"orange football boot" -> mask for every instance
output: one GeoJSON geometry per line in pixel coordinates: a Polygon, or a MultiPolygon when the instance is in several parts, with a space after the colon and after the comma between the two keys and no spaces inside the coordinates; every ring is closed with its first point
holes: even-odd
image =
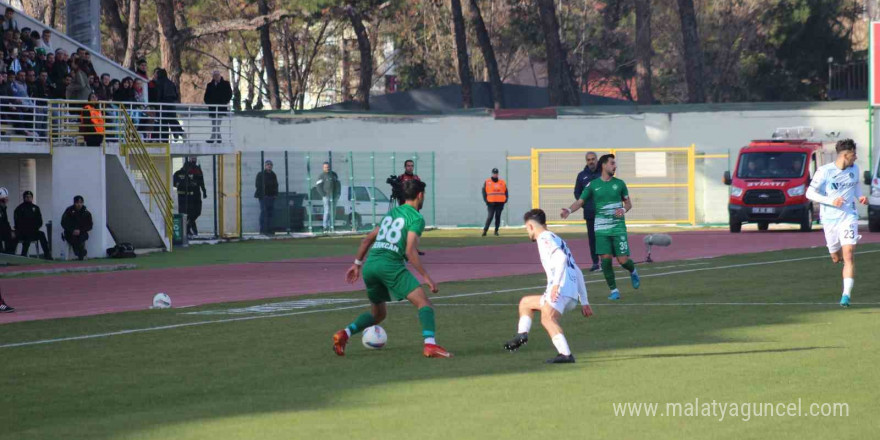
{"type": "Polygon", "coordinates": [[[429,358],[449,358],[454,356],[442,347],[438,345],[434,344],[424,344],[423,355],[429,358]]]}
{"type": "Polygon", "coordinates": [[[349,337],[344,328],[333,335],[333,349],[335,353],[339,356],[344,356],[345,352],[345,348],[349,337]]]}

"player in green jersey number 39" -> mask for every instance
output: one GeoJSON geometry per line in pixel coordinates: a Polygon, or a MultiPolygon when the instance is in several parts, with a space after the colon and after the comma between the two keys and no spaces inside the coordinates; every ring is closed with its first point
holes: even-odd
{"type": "Polygon", "coordinates": [[[584,189],[579,199],[569,208],[562,208],[561,213],[562,219],[566,219],[570,214],[582,208],[587,200],[591,199],[595,202],[596,214],[595,226],[596,242],[596,253],[601,257],[601,265],[604,276],[611,292],[608,298],[612,300],[620,300],[620,293],[617,288],[611,259],[616,256],[619,262],[631,275],[631,281],[634,289],[638,289],[640,285],[640,280],[634,264],[629,258],[630,252],[625,221],[625,213],[632,209],[632,205],[625,182],[620,179],[614,177],[617,168],[615,155],[608,154],[602,156],[599,160],[598,165],[602,173],[600,178],[592,180],[584,189]]]}

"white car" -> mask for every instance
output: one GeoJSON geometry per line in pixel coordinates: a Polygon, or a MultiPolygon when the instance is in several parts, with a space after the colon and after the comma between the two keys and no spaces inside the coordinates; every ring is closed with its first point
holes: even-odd
{"type": "MultiPolygon", "coordinates": [[[[341,188],[340,200],[336,204],[336,212],[333,225],[337,229],[361,229],[365,227],[371,228],[378,224],[391,208],[391,201],[383,191],[375,187],[363,186],[350,187],[344,184],[341,188]]],[[[311,187],[311,198],[305,202],[311,215],[313,227],[322,225],[324,210],[323,200],[319,194],[316,187],[311,187]]]]}

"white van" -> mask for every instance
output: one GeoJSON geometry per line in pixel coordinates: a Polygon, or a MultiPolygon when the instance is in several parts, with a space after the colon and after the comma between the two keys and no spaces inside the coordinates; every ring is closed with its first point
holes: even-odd
{"type": "MultiPolygon", "coordinates": [[[[369,186],[352,186],[342,185],[340,199],[337,203],[334,221],[334,229],[354,229],[358,230],[367,227],[371,228],[378,224],[391,208],[391,202],[388,196],[378,188],[373,188],[372,193],[369,186]]],[[[318,192],[316,187],[311,187],[311,199],[305,202],[312,219],[312,226],[321,226],[324,212],[323,201],[318,192]]]]}

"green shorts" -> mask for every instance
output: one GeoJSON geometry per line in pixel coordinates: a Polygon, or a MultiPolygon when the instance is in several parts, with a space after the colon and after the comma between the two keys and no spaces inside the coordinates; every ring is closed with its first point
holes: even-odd
{"type": "Polygon", "coordinates": [[[623,234],[607,236],[603,235],[596,235],[596,255],[630,256],[630,250],[628,244],[628,238],[626,233],[623,234]]]}
{"type": "Polygon", "coordinates": [[[403,263],[394,263],[377,259],[370,259],[365,264],[363,270],[363,278],[366,285],[368,300],[374,304],[388,302],[392,300],[399,301],[404,300],[413,291],[421,285],[417,279],[412,275],[403,263]]]}

